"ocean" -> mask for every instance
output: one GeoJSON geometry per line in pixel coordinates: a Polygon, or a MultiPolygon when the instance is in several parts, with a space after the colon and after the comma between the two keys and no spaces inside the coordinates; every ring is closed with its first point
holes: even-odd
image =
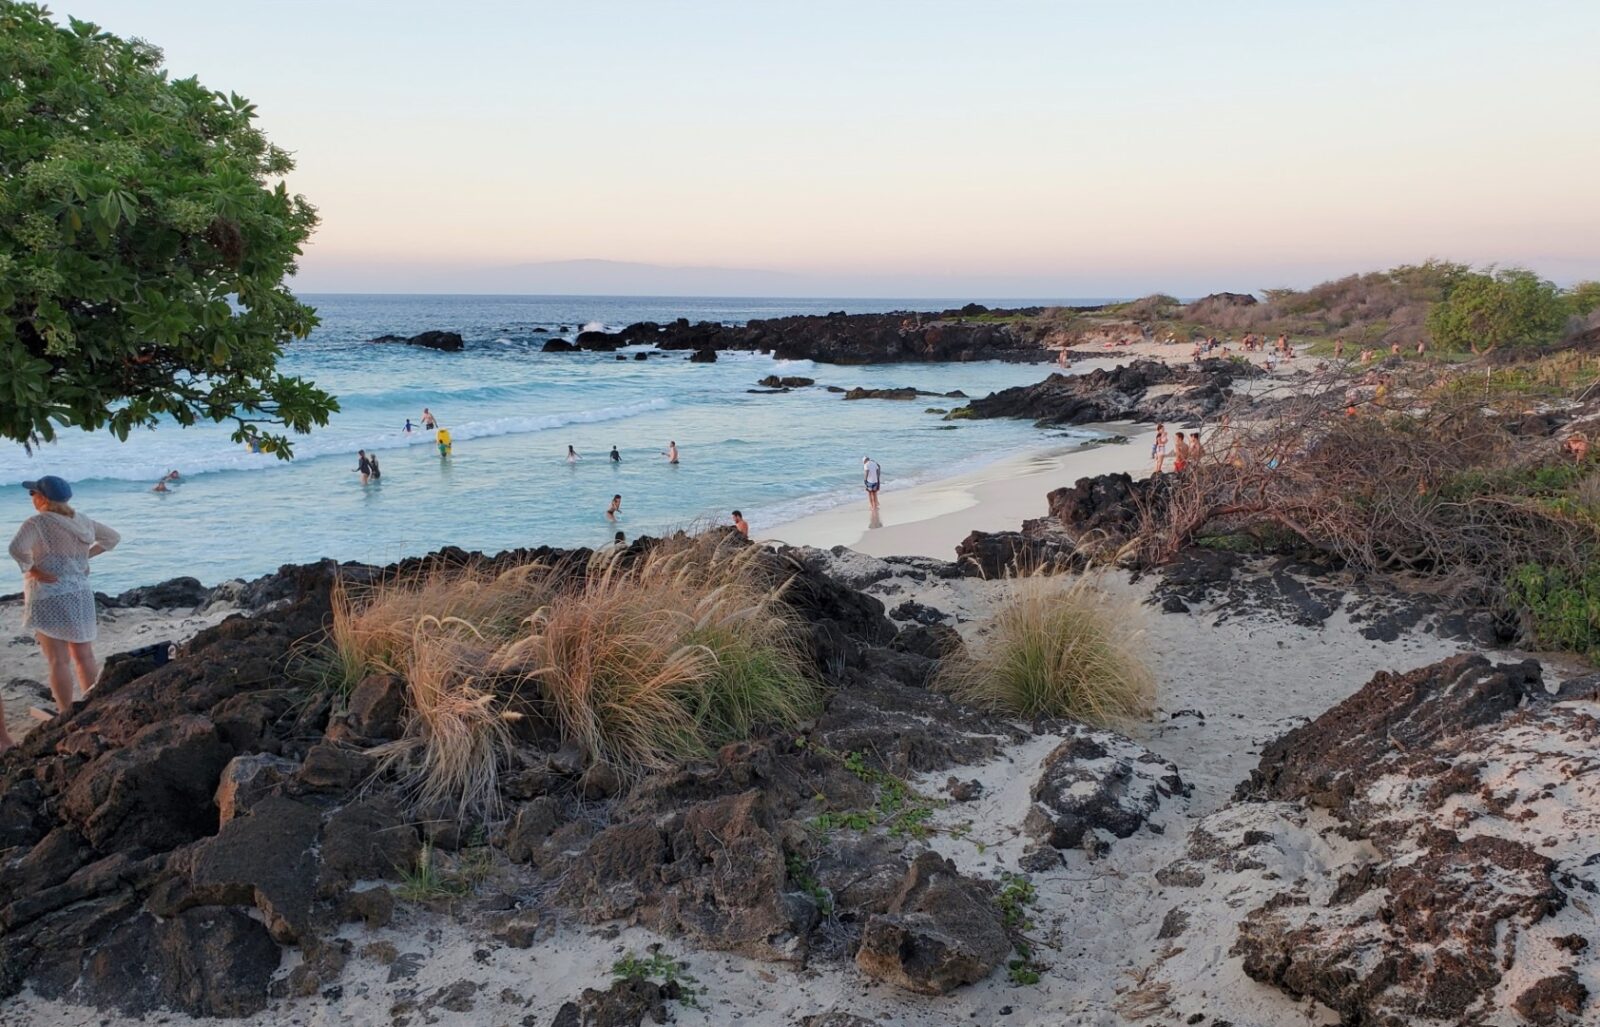
{"type": "MultiPolygon", "coordinates": [[[[883,465],[886,504],[898,489],[1021,452],[1092,436],[1093,431],[1044,432],[1017,421],[944,421],[924,408],[958,406],[963,400],[847,401],[818,387],[775,396],[746,393],[768,374],[812,376],[820,386],[913,387],[941,393],[959,389],[973,396],[1038,380],[1054,369],[1044,365],[986,363],[846,367],[727,352],[714,364],[688,363],[686,352],[618,362],[613,354],[542,354],[545,340],[645,320],[691,319],[739,323],[756,318],[846,309],[853,313],[957,306],[924,300],[848,300],[306,295],[322,322],[309,339],[289,347],[280,370],[308,378],[337,395],[342,408],[327,427],[295,439],[293,462],[249,452],[229,439],[232,425],[160,426],[120,442],[105,433],[70,432],[29,454],[19,445],[0,443],[0,486],[55,473],[74,484],[74,506],[122,533],[122,544],[93,565],[95,587],[110,592],[183,574],[213,583],[324,557],[384,563],[451,544],[490,552],[523,545],[597,546],[622,529],[630,537],[710,521],[726,523],[733,508],[741,508],[758,538],[771,526],[841,503],[860,502],[860,458],[870,454],[883,465]],[[467,342],[460,354],[367,342],[379,334],[411,335],[429,329],[458,331],[467,342]],[[405,420],[417,421],[426,406],[454,436],[454,455],[441,460],[428,432],[403,433],[405,420]],[[354,467],[360,448],[380,454],[382,480],[363,488],[354,467]],[[148,490],[170,468],[183,479],[166,495],[148,490]],[[622,516],[614,526],[603,514],[613,495],[622,495],[622,516]],[[675,440],[682,460],[672,467],[661,454],[675,440]],[[565,459],[569,444],[583,457],[574,465],[565,459]],[[606,459],[613,444],[623,456],[619,465],[606,459]]],[[[31,513],[26,492],[0,488],[0,521],[15,524],[31,513]]]]}

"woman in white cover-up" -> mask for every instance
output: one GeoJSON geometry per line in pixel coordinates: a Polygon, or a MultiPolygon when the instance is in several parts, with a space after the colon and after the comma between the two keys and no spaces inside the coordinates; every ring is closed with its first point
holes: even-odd
{"type": "Polygon", "coordinates": [[[95,685],[100,669],[91,645],[97,636],[95,600],[89,581],[89,559],[113,548],[120,539],[119,533],[75,510],[66,502],[73,495],[69,484],[57,476],[47,476],[25,483],[37,512],[22,523],[8,550],[23,572],[25,601],[24,627],[34,632],[48,663],[50,684],[59,713],[67,712],[73,701],[72,670],[76,671],[77,681],[84,695],[95,685]]]}

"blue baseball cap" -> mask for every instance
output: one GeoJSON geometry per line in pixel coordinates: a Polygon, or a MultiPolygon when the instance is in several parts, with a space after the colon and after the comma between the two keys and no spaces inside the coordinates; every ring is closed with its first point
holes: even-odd
{"type": "Polygon", "coordinates": [[[68,482],[58,476],[46,475],[35,481],[25,481],[20,484],[31,493],[39,493],[52,502],[64,502],[72,497],[72,489],[68,482]]]}

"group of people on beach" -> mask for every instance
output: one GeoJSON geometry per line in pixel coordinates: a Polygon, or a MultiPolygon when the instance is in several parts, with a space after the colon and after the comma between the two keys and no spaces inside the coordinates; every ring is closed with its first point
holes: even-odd
{"type": "Polygon", "coordinates": [[[1170,439],[1164,423],[1158,423],[1152,447],[1153,474],[1164,473],[1170,443],[1172,450],[1174,473],[1182,473],[1198,462],[1204,453],[1199,429],[1187,434],[1182,431],[1177,432],[1174,439],[1170,439]]]}

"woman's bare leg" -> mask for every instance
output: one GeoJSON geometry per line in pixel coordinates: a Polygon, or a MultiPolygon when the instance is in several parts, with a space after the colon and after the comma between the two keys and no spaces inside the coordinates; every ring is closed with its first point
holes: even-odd
{"type": "Polygon", "coordinates": [[[68,643],[82,696],[86,697],[97,683],[101,668],[95,656],[92,643],[87,642],[68,643]]]}
{"type": "Polygon", "coordinates": [[[56,704],[58,713],[65,713],[70,709],[73,701],[73,691],[68,643],[40,633],[36,636],[46,659],[48,668],[49,685],[56,704]]]}
{"type": "Polygon", "coordinates": [[[11,748],[16,744],[15,740],[8,732],[5,718],[3,702],[0,702],[0,752],[3,752],[11,748]]]}

